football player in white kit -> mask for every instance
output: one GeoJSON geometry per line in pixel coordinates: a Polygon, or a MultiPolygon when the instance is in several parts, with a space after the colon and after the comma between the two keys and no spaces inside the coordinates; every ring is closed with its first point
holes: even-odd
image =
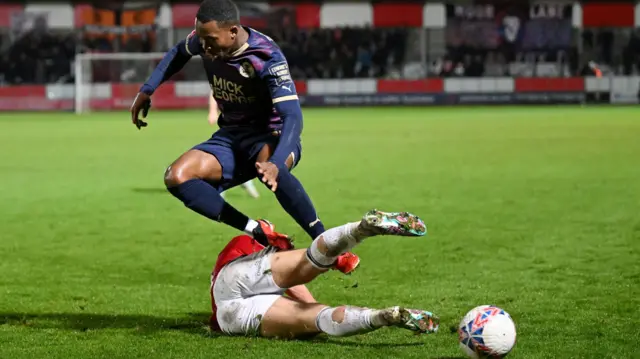
{"type": "Polygon", "coordinates": [[[406,212],[390,213],[372,210],[359,221],[329,229],[311,243],[308,249],[284,250],[270,246],[265,248],[247,235],[235,237],[220,253],[211,276],[211,294],[213,314],[211,318],[211,329],[230,335],[254,335],[271,338],[304,338],[322,333],[332,336],[346,336],[367,333],[386,326],[403,328],[418,333],[432,333],[438,331],[439,319],[429,311],[408,309],[398,306],[385,309],[374,309],[349,306],[333,306],[317,303],[305,285],[320,275],[340,265],[340,255],[347,252],[367,238],[380,235],[410,236],[415,237],[426,235],[426,227],[423,221],[416,216],[406,212]]]}

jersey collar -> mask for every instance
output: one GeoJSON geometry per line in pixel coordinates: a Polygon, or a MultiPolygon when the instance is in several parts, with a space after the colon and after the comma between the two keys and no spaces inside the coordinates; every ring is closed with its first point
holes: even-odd
{"type": "Polygon", "coordinates": [[[250,45],[249,44],[252,33],[249,28],[245,27],[242,27],[246,30],[249,35],[246,42],[230,55],[233,57],[234,57],[238,56],[248,49],[250,45]]]}

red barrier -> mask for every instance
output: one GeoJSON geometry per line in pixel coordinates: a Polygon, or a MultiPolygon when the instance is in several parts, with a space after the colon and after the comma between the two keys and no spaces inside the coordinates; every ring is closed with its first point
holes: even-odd
{"type": "Polygon", "coordinates": [[[425,79],[423,80],[378,80],[377,87],[378,92],[385,93],[437,93],[444,92],[444,79],[425,79]]]}
{"type": "Polygon", "coordinates": [[[46,97],[46,87],[39,85],[19,85],[17,86],[0,86],[0,98],[6,99],[7,98],[17,98],[34,97],[39,98],[46,97]]]}
{"type": "Polygon", "coordinates": [[[576,77],[572,78],[514,78],[514,88],[515,92],[551,92],[555,91],[560,92],[579,92],[584,90],[585,86],[584,78],[580,77],[576,77]]]}
{"type": "Polygon", "coordinates": [[[12,24],[13,24],[12,17],[15,14],[21,14],[24,10],[24,6],[19,4],[0,4],[0,27],[5,28],[11,28],[12,24]]]}
{"type": "Polygon", "coordinates": [[[423,24],[424,3],[409,3],[395,2],[393,3],[375,3],[373,6],[373,23],[375,27],[415,27],[420,28],[423,24]]]}
{"type": "Polygon", "coordinates": [[[306,81],[294,81],[294,84],[299,95],[300,94],[306,94],[308,90],[307,89],[307,85],[306,81]]]}

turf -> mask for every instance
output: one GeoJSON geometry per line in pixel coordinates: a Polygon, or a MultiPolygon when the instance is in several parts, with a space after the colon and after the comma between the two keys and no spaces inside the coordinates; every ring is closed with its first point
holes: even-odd
{"type": "MultiPolygon", "coordinates": [[[[251,338],[228,338],[209,334],[202,326],[209,312],[208,279],[217,253],[235,232],[192,213],[163,189],[163,169],[182,152],[210,136],[205,112],[154,112],[148,128],[138,132],[124,113],[103,113],[77,117],[71,114],[0,114],[0,255],[0,358],[209,358],[213,357],[276,358],[461,358],[456,335],[450,330],[468,310],[480,304],[497,304],[509,312],[517,323],[518,341],[511,358],[637,358],[640,297],[640,127],[638,108],[582,107],[481,107],[463,108],[306,109],[302,160],[295,173],[303,182],[328,227],[357,219],[368,209],[407,210],[421,215],[430,227],[425,239],[391,238],[371,240],[356,249],[364,262],[360,270],[349,278],[332,272],[309,286],[320,301],[329,303],[384,307],[399,304],[432,310],[443,318],[442,330],[434,336],[415,336],[404,331],[387,329],[359,337],[282,342],[251,338]]],[[[295,236],[300,248],[310,241],[263,187],[263,197],[253,201],[239,189],[229,191],[228,200],[251,216],[270,218],[280,229],[295,236]]]]}

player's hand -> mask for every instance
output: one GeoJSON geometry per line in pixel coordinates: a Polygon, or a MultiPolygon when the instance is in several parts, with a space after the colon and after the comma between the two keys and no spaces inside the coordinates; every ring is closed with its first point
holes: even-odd
{"type": "Polygon", "coordinates": [[[274,163],[270,162],[257,162],[256,166],[258,174],[262,181],[267,184],[270,189],[275,192],[277,188],[277,181],[279,173],[279,169],[274,163]]]}
{"type": "Polygon", "coordinates": [[[140,112],[142,111],[142,119],[146,118],[150,109],[151,105],[151,101],[150,96],[141,92],[137,94],[137,95],[130,109],[131,113],[132,123],[139,129],[148,126],[146,122],[139,119],[140,112]]]}

